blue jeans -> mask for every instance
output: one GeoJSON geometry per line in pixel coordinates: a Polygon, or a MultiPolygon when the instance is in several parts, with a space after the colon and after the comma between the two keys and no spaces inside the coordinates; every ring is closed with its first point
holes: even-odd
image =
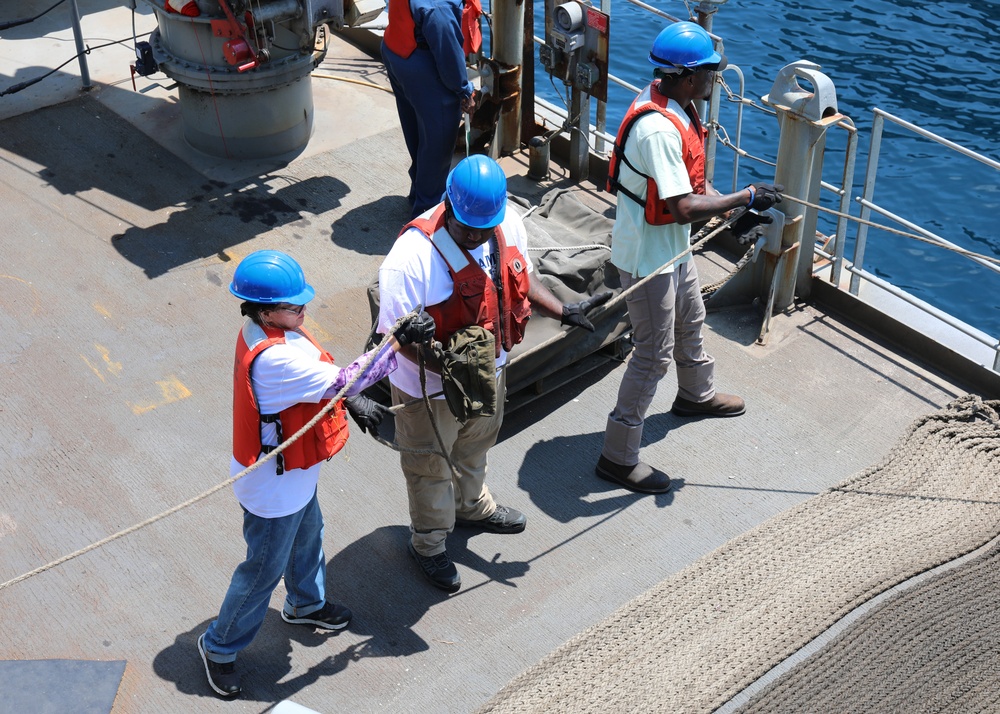
{"type": "Polygon", "coordinates": [[[234,661],[238,652],[250,644],[263,623],[273,591],[284,574],[287,594],[284,609],[289,614],[303,616],[316,612],[325,605],[325,557],[323,549],[323,519],[315,491],[308,504],[296,513],[281,518],[261,518],[244,509],[244,538],[247,544],[247,558],[235,571],[217,619],[210,624],[204,636],[204,647],[210,660],[223,663],[234,661]]]}

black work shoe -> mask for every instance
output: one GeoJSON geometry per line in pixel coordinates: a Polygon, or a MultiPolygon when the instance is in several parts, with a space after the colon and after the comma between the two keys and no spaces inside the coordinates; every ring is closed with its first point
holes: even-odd
{"type": "Polygon", "coordinates": [[[290,615],[282,609],[281,616],[284,621],[290,624],[305,625],[331,630],[339,630],[345,628],[349,623],[352,617],[352,611],[344,606],[330,602],[325,602],[324,606],[319,610],[304,616],[298,616],[290,615]]]}
{"type": "Polygon", "coordinates": [[[416,561],[425,577],[435,586],[450,593],[457,592],[461,586],[461,579],[456,567],[446,552],[431,556],[425,556],[418,553],[410,541],[408,548],[411,555],[416,561]]]}
{"type": "Polygon", "coordinates": [[[198,639],[198,650],[204,666],[209,685],[219,696],[229,699],[236,697],[241,693],[240,678],[236,671],[234,662],[224,663],[218,663],[208,659],[204,646],[204,633],[198,639]]]}
{"type": "Polygon", "coordinates": [[[476,528],[485,531],[502,534],[515,534],[524,531],[526,526],[526,519],[525,515],[514,509],[505,506],[497,505],[493,514],[486,518],[477,520],[456,519],[456,526],[476,528]]]}
{"type": "Polygon", "coordinates": [[[673,404],[671,411],[677,416],[690,417],[731,417],[740,415],[745,412],[745,402],[739,396],[721,393],[716,393],[712,399],[704,402],[695,402],[684,399],[678,396],[673,404]]]}
{"type": "Polygon", "coordinates": [[[664,473],[641,461],[634,465],[630,466],[621,465],[611,461],[602,455],[599,459],[596,469],[597,475],[601,478],[612,482],[636,492],[650,494],[659,494],[669,492],[672,486],[669,477],[664,473]]]}

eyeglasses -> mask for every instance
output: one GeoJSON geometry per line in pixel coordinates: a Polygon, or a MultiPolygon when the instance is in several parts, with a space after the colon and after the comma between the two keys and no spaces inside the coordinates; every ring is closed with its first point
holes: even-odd
{"type": "Polygon", "coordinates": [[[288,312],[297,316],[302,315],[306,307],[304,304],[303,305],[291,306],[283,306],[274,308],[274,310],[279,311],[284,311],[288,312]]]}

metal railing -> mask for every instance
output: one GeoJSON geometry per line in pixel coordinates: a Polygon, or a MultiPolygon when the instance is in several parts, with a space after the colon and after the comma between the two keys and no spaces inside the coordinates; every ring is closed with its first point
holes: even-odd
{"type": "MultiPolygon", "coordinates": [[[[73,33],[76,50],[75,58],[79,61],[82,88],[87,91],[93,87],[90,75],[88,62],[86,56],[89,50],[84,44],[81,26],[81,17],[78,5],[78,0],[68,0],[70,23],[73,33]]],[[[0,23],[0,30],[4,30],[33,22],[41,18],[67,0],[57,0],[54,4],[35,16],[8,21],[0,23]]],[[[0,96],[20,91],[44,79],[56,70],[19,83],[0,92],[0,96]]],[[[73,58],[56,68],[57,70],[72,60],[73,58]]]]}
{"type": "MultiPolygon", "coordinates": [[[[1000,171],[1000,162],[973,151],[876,107],[873,111],[872,137],[862,197],[857,198],[861,210],[852,263],[848,265],[843,258],[843,244],[838,244],[838,254],[835,260],[835,268],[839,277],[841,268],[846,268],[851,274],[849,292],[858,296],[862,279],[911,304],[988,347],[994,351],[993,371],[1000,371],[1000,340],[984,334],[951,315],[931,306],[863,269],[870,218],[873,211],[940,246],[947,249],[958,249],[957,245],[934,233],[896,215],[873,201],[879,158],[886,121],[1000,171]]],[[[1000,274],[1000,266],[970,255],[968,259],[993,272],[1000,274]]]]}
{"type": "MultiPolygon", "coordinates": [[[[829,281],[839,287],[846,269],[850,275],[849,293],[857,296],[864,281],[909,304],[994,351],[993,371],[1000,372],[1000,339],[989,336],[864,269],[864,262],[870,218],[873,212],[946,249],[961,249],[957,245],[885,209],[872,201],[885,122],[890,122],[1000,171],[1000,163],[877,108],[873,112],[872,137],[862,196],[855,199],[861,208],[859,220],[850,215],[859,136],[853,121],[845,116],[835,125],[848,132],[840,187],[823,180],[820,188],[837,196],[836,224],[833,236],[827,243],[833,246],[831,253],[818,242],[813,246],[814,254],[830,264],[829,281]],[[852,259],[846,259],[847,229],[850,222],[856,222],[858,227],[852,259]]],[[[739,85],[735,96],[723,83],[716,84],[709,102],[704,123],[710,129],[706,150],[706,177],[710,180],[714,177],[717,147],[719,142],[734,152],[732,168],[732,192],[738,190],[741,157],[773,166],[773,162],[751,155],[741,146],[744,108],[749,107],[769,111],[745,99],[745,78],[739,66],[730,65],[723,71],[736,73],[739,85]],[[729,92],[729,100],[738,104],[733,141],[720,121],[722,88],[729,92]]],[[[605,146],[612,143],[615,135],[607,133],[605,124],[606,102],[598,101],[596,126],[591,124],[588,117],[578,117],[578,126],[572,128],[584,134],[591,150],[600,155],[606,155],[605,146]]],[[[626,1],[656,16],[675,22],[680,20],[639,0],[626,1]]],[[[636,94],[642,90],[609,72],[607,80],[636,94]]],[[[972,255],[967,258],[1000,275],[1000,266],[972,255]]],[[[545,111],[568,118],[568,111],[542,101],[545,111]]],[[[533,35],[535,44],[544,44],[544,39],[533,35]]],[[[602,7],[609,1],[602,0],[602,7]]]]}

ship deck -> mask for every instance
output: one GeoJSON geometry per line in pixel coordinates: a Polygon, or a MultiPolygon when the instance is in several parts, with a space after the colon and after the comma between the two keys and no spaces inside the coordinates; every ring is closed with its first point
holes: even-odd
{"type": "MultiPolygon", "coordinates": [[[[755,343],[762,315],[752,306],[712,312],[705,332],[720,390],[742,394],[749,408],[738,420],[682,420],[670,414],[674,375],[665,378],[649,412],[642,457],[672,474],[678,487],[668,496],[637,496],[594,476],[602,432],[625,367],[612,361],[510,413],[491,458],[489,484],[499,501],[525,511],[529,528],[516,538],[456,530],[448,544],[463,578],[463,590],[450,597],[424,582],[406,552],[408,515],[397,455],[360,432],[323,470],[318,493],[326,519],[329,595],[354,609],[349,630],[329,636],[281,622],[283,590],[278,587],[261,634],[239,659],[245,687],[241,699],[223,703],[208,689],[195,643],[215,615],[234,568],[244,555],[240,508],[228,488],[125,537],[1,590],[0,673],[17,662],[69,660],[125,663],[110,700],[99,696],[99,676],[81,690],[63,666],[40,670],[31,687],[5,686],[0,712],[70,690],[82,708],[85,688],[114,713],[265,711],[285,699],[318,712],[471,712],[484,704],[518,674],[570,639],[733,538],[830,488],[885,456],[915,418],[947,405],[968,390],[837,316],[801,304],[774,319],[766,347],[755,343]]],[[[95,89],[81,93],[75,64],[17,95],[0,98],[0,190],[6,227],[0,236],[0,291],[3,487],[0,521],[0,582],[7,581],[184,502],[226,479],[229,460],[232,348],[241,317],[227,287],[237,262],[253,250],[273,247],[295,255],[318,292],[306,322],[341,364],[361,354],[370,326],[366,289],[406,216],[407,158],[390,93],[337,79],[314,79],[315,135],[301,154],[283,163],[226,161],[199,154],[183,143],[176,95],[162,75],[130,85],[130,39],[88,56],[95,89]]],[[[59,17],[5,32],[0,47],[0,83],[20,82],[72,55],[72,34],[59,17]]],[[[81,0],[84,33],[91,45],[130,37],[130,11],[109,0],[81,0]]],[[[337,36],[319,72],[389,86],[380,63],[337,36]]],[[[560,166],[541,184],[526,180],[527,156],[504,158],[513,191],[535,202],[545,190],[571,184],[560,166]]],[[[728,270],[726,257],[708,250],[697,258],[705,281],[728,270]]],[[[607,196],[584,184],[578,193],[599,210],[611,209],[607,196]]],[[[138,13],[140,31],[154,26],[149,13],[138,13]]],[[[48,3],[19,2],[25,14],[48,3]]]]}

